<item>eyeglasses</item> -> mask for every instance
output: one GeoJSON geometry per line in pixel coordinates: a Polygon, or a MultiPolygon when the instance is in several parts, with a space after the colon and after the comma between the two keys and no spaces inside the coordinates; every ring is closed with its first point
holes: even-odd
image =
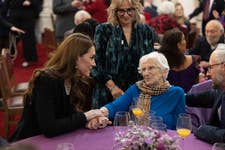
{"type": "Polygon", "coordinates": [[[119,9],[119,7],[116,11],[118,15],[122,16],[125,15],[126,12],[130,17],[132,15],[135,10],[135,8],[119,9]]]}
{"type": "Polygon", "coordinates": [[[204,32],[208,33],[212,33],[213,34],[218,32],[218,30],[207,30],[204,32]]]}
{"type": "Polygon", "coordinates": [[[146,72],[144,71],[150,72],[155,69],[160,69],[160,67],[156,66],[150,66],[143,68],[139,68],[138,71],[140,73],[146,72]]]}
{"type": "Polygon", "coordinates": [[[211,69],[215,66],[217,66],[225,63],[225,62],[220,62],[222,63],[218,63],[207,66],[208,72],[211,72],[211,69]]]}

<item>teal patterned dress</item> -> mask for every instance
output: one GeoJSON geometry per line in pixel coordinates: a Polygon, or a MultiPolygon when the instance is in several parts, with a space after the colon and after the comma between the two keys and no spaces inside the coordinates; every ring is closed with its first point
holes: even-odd
{"type": "Polygon", "coordinates": [[[118,87],[119,87],[124,91],[131,85],[140,79],[141,76],[138,73],[137,69],[140,57],[148,53],[153,51],[154,49],[153,45],[156,38],[154,31],[149,26],[142,24],[133,24],[131,36],[131,40],[129,45],[127,44],[126,39],[121,26],[118,25],[114,26],[108,23],[104,23],[97,26],[95,34],[96,56],[96,66],[92,72],[92,76],[96,79],[97,83],[93,95],[93,108],[98,108],[113,100],[111,93],[105,85],[108,80],[112,79],[118,87]]]}

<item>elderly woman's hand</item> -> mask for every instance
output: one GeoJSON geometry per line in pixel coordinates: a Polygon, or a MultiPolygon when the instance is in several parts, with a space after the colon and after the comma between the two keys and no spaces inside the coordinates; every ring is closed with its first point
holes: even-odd
{"type": "Polygon", "coordinates": [[[104,116],[104,114],[102,114],[101,110],[97,109],[93,109],[93,110],[88,111],[84,113],[85,116],[87,120],[88,121],[94,118],[104,116]]]}

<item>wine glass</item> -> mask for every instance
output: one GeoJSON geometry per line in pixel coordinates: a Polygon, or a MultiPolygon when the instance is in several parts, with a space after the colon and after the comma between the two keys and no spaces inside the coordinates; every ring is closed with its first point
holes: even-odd
{"type": "Polygon", "coordinates": [[[142,124],[142,117],[145,115],[143,110],[136,105],[131,105],[130,108],[131,120],[134,121],[135,124],[140,125],[142,124]]]}
{"type": "Polygon", "coordinates": [[[191,116],[188,114],[183,113],[179,114],[179,116],[177,120],[176,128],[177,132],[182,139],[182,148],[183,146],[184,138],[185,138],[189,135],[190,135],[192,128],[191,116]]]}
{"type": "Polygon", "coordinates": [[[225,150],[225,143],[214,143],[212,147],[212,150],[225,150]]]}

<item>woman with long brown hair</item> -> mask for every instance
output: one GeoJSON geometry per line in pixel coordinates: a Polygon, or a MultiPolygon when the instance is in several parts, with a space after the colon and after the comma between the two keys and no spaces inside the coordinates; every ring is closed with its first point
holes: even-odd
{"type": "Polygon", "coordinates": [[[39,69],[35,71],[29,85],[29,89],[25,96],[23,115],[19,123],[15,132],[12,136],[9,141],[13,141],[41,134],[43,134],[48,137],[54,136],[80,128],[85,127],[87,122],[93,118],[101,115],[100,110],[95,110],[87,111],[91,109],[93,82],[92,78],[90,76],[91,69],[95,64],[94,55],[95,57],[95,48],[92,41],[89,37],[79,33],[75,33],[67,37],[59,46],[54,56],[48,61],[43,69],[39,69]]]}

